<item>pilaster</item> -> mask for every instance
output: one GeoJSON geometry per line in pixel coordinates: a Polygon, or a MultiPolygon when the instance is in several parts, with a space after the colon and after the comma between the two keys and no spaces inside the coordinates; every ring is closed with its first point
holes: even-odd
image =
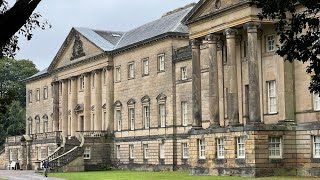
{"type": "Polygon", "coordinates": [[[84,79],[84,131],[90,131],[91,129],[91,93],[90,76],[91,78],[90,73],[85,73],[84,75],[83,73],[84,79]]]}
{"type": "Polygon", "coordinates": [[[102,129],[102,94],[101,89],[102,91],[101,78],[101,69],[97,70],[96,69],[93,73],[95,74],[95,93],[95,124],[94,130],[101,131],[102,129]]]}
{"type": "Polygon", "coordinates": [[[106,106],[107,122],[105,123],[107,127],[104,128],[107,129],[108,133],[108,134],[112,134],[114,131],[114,106],[113,108],[114,100],[114,69],[112,65],[105,67],[106,71],[106,106]]]}
{"type": "Polygon", "coordinates": [[[72,77],[71,79],[70,77],[71,83],[71,136],[75,136],[75,133],[78,129],[78,117],[75,111],[75,107],[77,106],[78,95],[78,91],[77,90],[78,84],[77,77],[72,77]]]}
{"type": "Polygon", "coordinates": [[[61,81],[62,83],[62,104],[61,102],[62,108],[62,133],[63,137],[67,137],[68,135],[68,81],[69,80],[65,79],[61,81]]]}

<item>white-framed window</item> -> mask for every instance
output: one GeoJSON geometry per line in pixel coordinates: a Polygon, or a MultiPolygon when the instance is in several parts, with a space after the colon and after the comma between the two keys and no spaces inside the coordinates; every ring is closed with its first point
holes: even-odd
{"type": "Polygon", "coordinates": [[[189,123],[188,120],[189,122],[188,117],[188,105],[186,101],[182,101],[184,102],[181,102],[181,108],[182,124],[184,126],[188,126],[189,123]]]}
{"type": "Polygon", "coordinates": [[[165,127],[166,125],[166,115],[165,104],[159,104],[159,115],[160,127],[165,127]]]}
{"type": "Polygon", "coordinates": [[[315,111],[319,111],[320,109],[320,99],[319,94],[313,94],[314,105],[314,109],[315,111]]]}
{"type": "Polygon", "coordinates": [[[143,107],[143,115],[145,127],[145,129],[149,129],[150,127],[150,109],[148,105],[144,106],[143,107]]]}
{"type": "Polygon", "coordinates": [[[267,36],[266,37],[266,50],[267,52],[271,52],[275,50],[275,35],[269,35],[267,36]]]}
{"type": "Polygon", "coordinates": [[[80,90],[84,90],[85,85],[84,78],[82,75],[80,78],[79,84],[80,82],[79,87],[80,85],[80,90]]]}
{"type": "Polygon", "coordinates": [[[276,81],[274,80],[270,81],[267,82],[268,103],[268,113],[271,114],[277,113],[277,102],[276,85],[276,81]]]}
{"type": "Polygon", "coordinates": [[[120,145],[116,145],[116,155],[117,159],[120,159],[121,158],[120,149],[120,145]]]}
{"type": "Polygon", "coordinates": [[[165,147],[164,143],[161,143],[159,147],[159,157],[160,159],[164,159],[165,157],[165,147]]]}
{"type": "Polygon", "coordinates": [[[135,72],[134,63],[130,63],[128,66],[128,77],[129,79],[133,79],[135,76],[135,72]]]}
{"type": "Polygon", "coordinates": [[[237,158],[245,158],[245,137],[243,136],[239,137],[237,139],[237,158]]]}
{"type": "Polygon", "coordinates": [[[206,149],[205,151],[206,147],[205,149],[206,144],[205,146],[205,140],[203,139],[198,139],[198,149],[199,159],[206,159],[205,153],[206,149]]]}
{"type": "Polygon", "coordinates": [[[40,101],[40,89],[37,89],[36,92],[36,101],[40,101]]]}
{"type": "Polygon", "coordinates": [[[313,158],[320,158],[320,136],[313,136],[313,158]]]}
{"type": "Polygon", "coordinates": [[[158,71],[164,71],[165,69],[165,54],[159,54],[158,57],[158,71]]]}
{"type": "Polygon", "coordinates": [[[121,110],[116,110],[117,125],[117,130],[120,131],[121,131],[122,127],[122,119],[121,110]]]}
{"type": "Polygon", "coordinates": [[[189,157],[189,148],[188,143],[182,143],[182,155],[183,159],[188,159],[189,157]]]}
{"type": "Polygon", "coordinates": [[[280,137],[269,137],[269,158],[281,158],[282,156],[282,138],[280,137]]]}
{"type": "Polygon", "coordinates": [[[41,147],[37,147],[37,160],[41,160],[41,147]]]}
{"type": "Polygon", "coordinates": [[[130,126],[130,130],[134,130],[135,128],[135,110],[132,106],[130,109],[129,107],[129,114],[130,126]]]}
{"type": "Polygon", "coordinates": [[[28,94],[29,96],[29,103],[32,103],[32,90],[30,90],[28,94]]]}
{"type": "Polygon", "coordinates": [[[115,81],[117,82],[121,81],[121,68],[120,67],[116,67],[115,70],[115,81]]]}
{"type": "Polygon", "coordinates": [[[187,72],[187,67],[181,67],[181,80],[185,80],[188,79],[187,72]]]}
{"type": "Polygon", "coordinates": [[[224,156],[225,152],[224,143],[224,138],[218,138],[217,141],[217,158],[222,158],[220,159],[225,158],[225,154],[224,156]]]}
{"type": "Polygon", "coordinates": [[[43,92],[44,99],[48,99],[48,87],[46,87],[48,86],[44,87],[43,92]]]}
{"type": "Polygon", "coordinates": [[[129,155],[130,159],[134,159],[134,146],[135,145],[131,144],[129,146],[129,155]]]}
{"type": "Polygon", "coordinates": [[[90,159],[91,157],[91,148],[89,147],[85,147],[83,156],[85,160],[86,159],[90,159]]]}
{"type": "Polygon", "coordinates": [[[143,75],[145,76],[149,74],[149,61],[147,57],[146,59],[144,59],[142,60],[143,70],[143,75]]]}
{"type": "Polygon", "coordinates": [[[144,159],[148,159],[149,155],[149,154],[148,150],[149,152],[148,145],[149,144],[144,144],[143,147],[144,152],[143,150],[144,154],[144,159]]]}

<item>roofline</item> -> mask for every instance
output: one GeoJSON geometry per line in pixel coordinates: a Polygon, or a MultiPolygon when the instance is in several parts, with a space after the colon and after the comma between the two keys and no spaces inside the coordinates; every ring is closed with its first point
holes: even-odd
{"type": "Polygon", "coordinates": [[[192,20],[189,20],[196,11],[197,10],[201,7],[200,6],[195,9],[195,8],[191,11],[189,11],[193,13],[189,15],[188,15],[184,18],[182,22],[187,26],[193,23],[195,23],[203,20],[214,16],[218,14],[226,12],[234,8],[240,7],[244,5],[251,4],[250,1],[251,0],[244,0],[240,2],[239,3],[228,6],[220,10],[215,11],[203,16],[196,18],[192,20]]]}
{"type": "Polygon", "coordinates": [[[30,78],[30,77],[23,80],[21,81],[25,83],[26,83],[36,80],[40,79],[44,77],[46,77],[50,75],[51,74],[47,72],[40,75],[36,76],[30,78]]]}
{"type": "Polygon", "coordinates": [[[111,51],[109,52],[113,55],[118,54],[120,54],[127,51],[138,48],[151,43],[164,39],[169,38],[187,38],[189,37],[189,33],[173,32],[166,32],[168,33],[164,33],[157,36],[152,37],[148,39],[146,39],[142,41],[137,42],[111,51]]]}

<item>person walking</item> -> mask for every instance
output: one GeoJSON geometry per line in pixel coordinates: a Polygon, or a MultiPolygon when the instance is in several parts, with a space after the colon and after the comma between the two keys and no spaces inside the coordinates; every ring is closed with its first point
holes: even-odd
{"type": "Polygon", "coordinates": [[[47,158],[45,161],[44,159],[43,166],[45,174],[45,177],[48,177],[48,170],[50,166],[49,161],[47,158]]]}

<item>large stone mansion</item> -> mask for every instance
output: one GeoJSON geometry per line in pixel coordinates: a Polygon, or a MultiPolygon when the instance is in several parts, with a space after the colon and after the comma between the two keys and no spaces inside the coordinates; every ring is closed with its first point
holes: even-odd
{"type": "Polygon", "coordinates": [[[19,163],[22,169],[38,169],[42,161],[48,157],[55,171],[77,171],[101,169],[111,166],[123,169],[156,171],[188,169],[190,174],[213,175],[261,176],[280,175],[320,176],[320,98],[307,92],[310,80],[305,70],[306,64],[286,62],[274,53],[279,39],[274,30],[273,22],[266,20],[259,20],[257,16],[259,10],[244,0],[201,0],[195,5],[190,5],[168,13],[161,18],[126,32],[96,30],[85,28],[73,28],[48,68],[27,79],[26,135],[8,138],[0,157],[1,168],[5,168],[14,161],[19,163]]]}

